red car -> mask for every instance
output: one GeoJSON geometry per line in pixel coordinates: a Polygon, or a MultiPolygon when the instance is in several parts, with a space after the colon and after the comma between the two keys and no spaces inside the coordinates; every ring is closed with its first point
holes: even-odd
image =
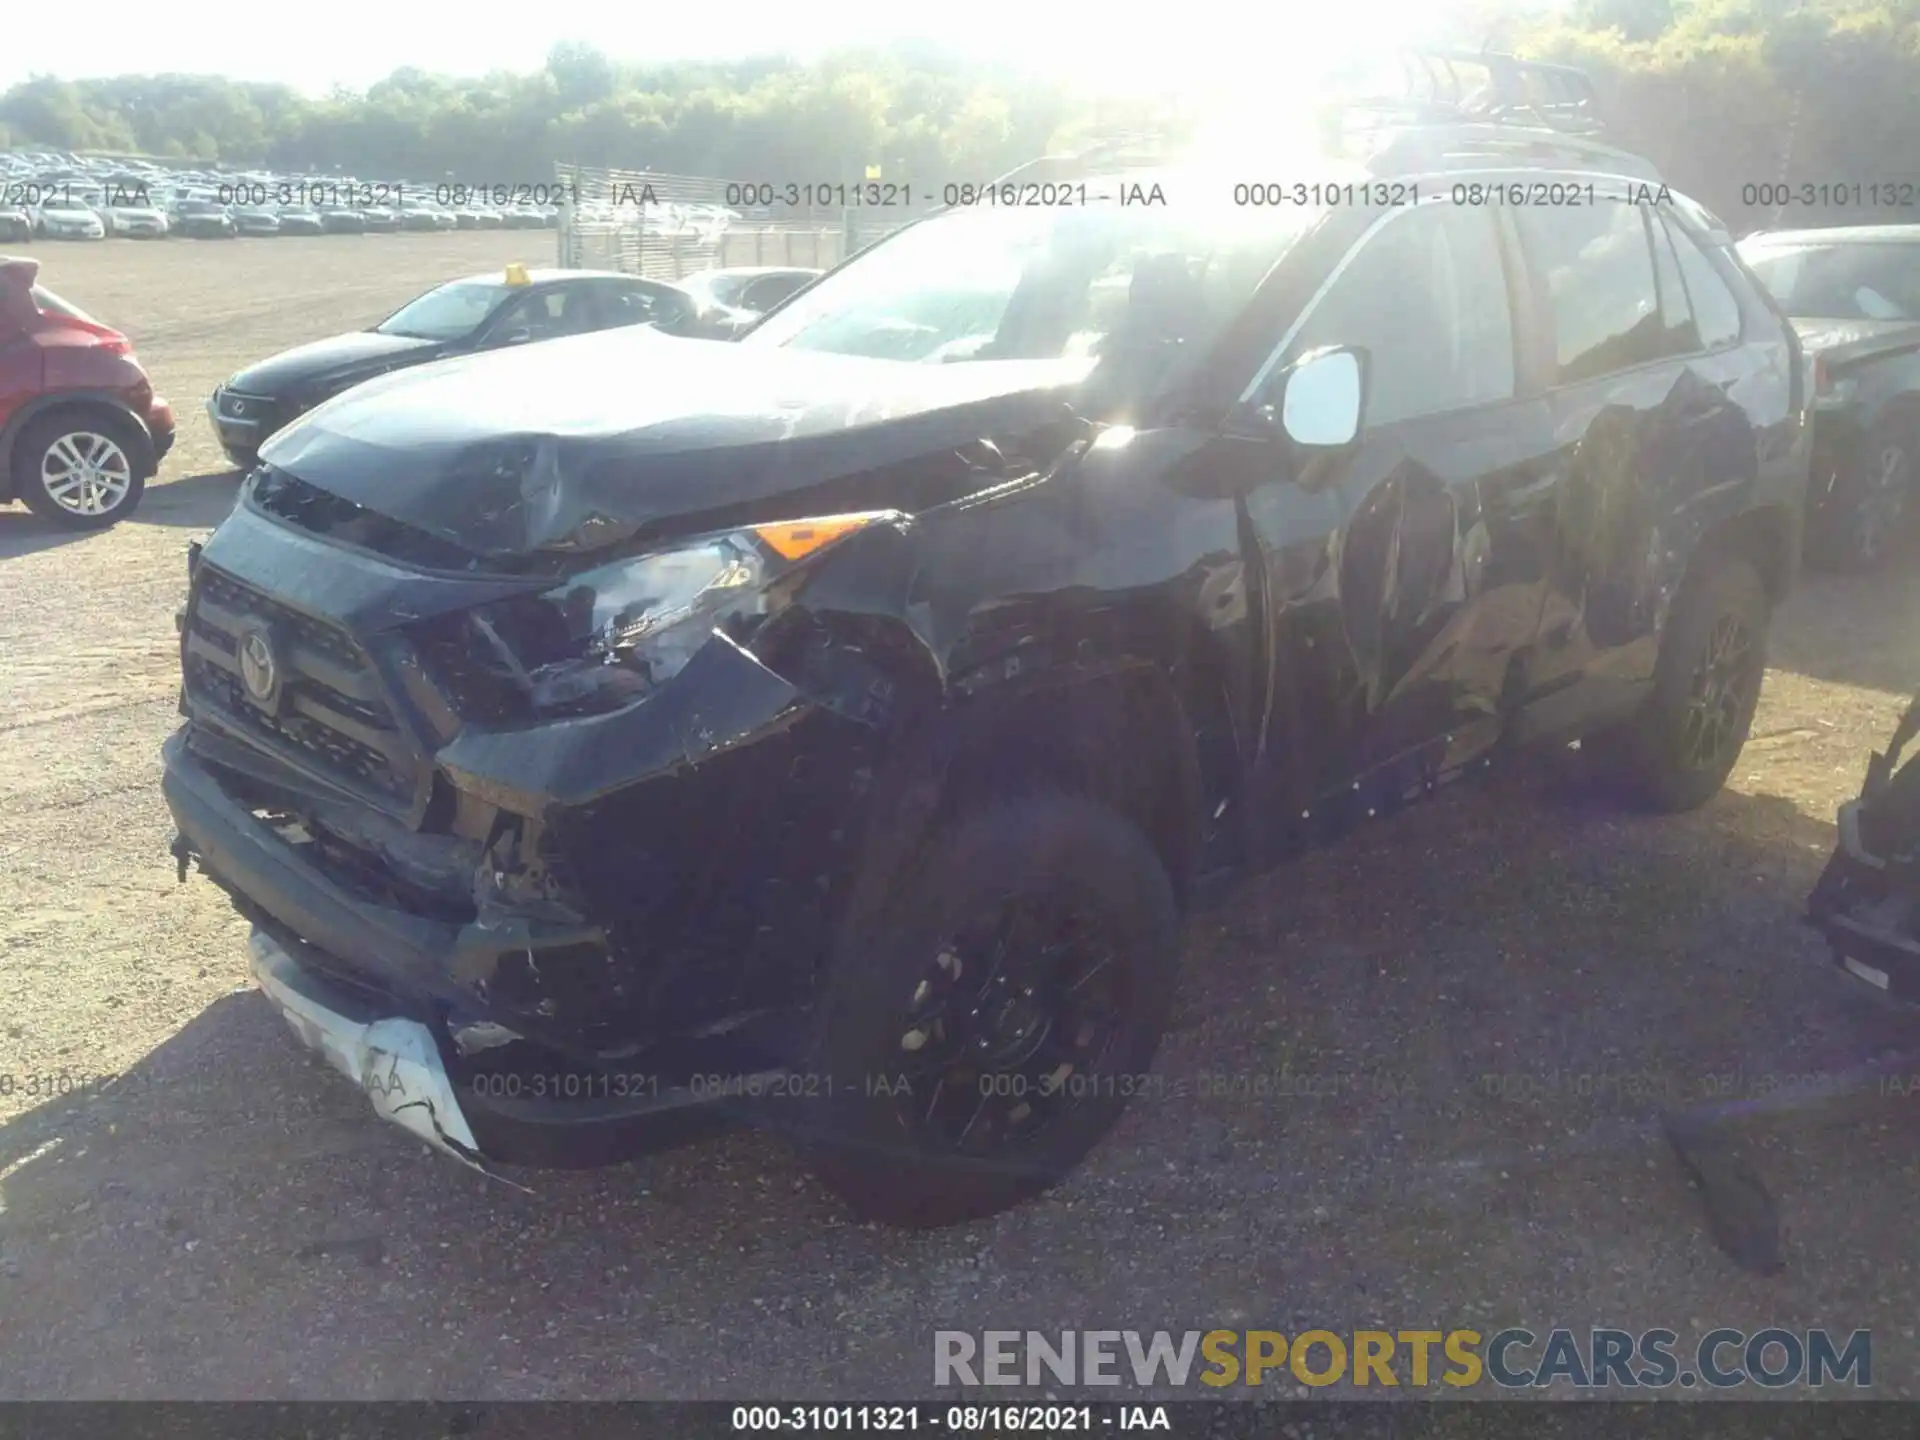
{"type": "Polygon", "coordinates": [[[40,264],[34,259],[0,257],[0,502],[17,498],[41,515],[72,529],[101,529],[130,514],[175,437],[174,415],[168,401],[156,395],[126,336],[102,324],[35,282],[40,264]]]}

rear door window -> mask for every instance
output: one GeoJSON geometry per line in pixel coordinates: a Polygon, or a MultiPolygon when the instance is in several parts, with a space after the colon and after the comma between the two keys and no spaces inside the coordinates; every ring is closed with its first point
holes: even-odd
{"type": "Polygon", "coordinates": [[[1516,207],[1515,218],[1538,285],[1544,291],[1554,330],[1558,383],[1570,384],[1625,370],[1669,354],[1653,257],[1641,207],[1628,203],[1605,202],[1577,207],[1516,207]]]}

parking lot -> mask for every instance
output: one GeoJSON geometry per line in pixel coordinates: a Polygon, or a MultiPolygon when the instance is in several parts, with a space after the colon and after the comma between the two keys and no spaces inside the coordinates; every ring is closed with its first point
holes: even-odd
{"type": "MultiPolygon", "coordinates": [[[[156,751],[177,720],[174,610],[184,595],[186,543],[216,524],[235,494],[201,407],[212,387],[250,359],[374,320],[438,279],[552,254],[550,233],[469,232],[259,243],[36,245],[45,284],[125,332],[181,418],[180,440],[138,513],[113,531],[78,537],[0,509],[0,1276],[0,1397],[876,1398],[929,1392],[935,1329],[1441,1328],[1670,1327],[1688,1341],[1717,1326],[1872,1329],[1876,1396],[1920,1395],[1913,1304],[1920,1217],[1920,1020],[1888,1012],[1833,970],[1797,915],[1835,836],[1831,819],[1920,678],[1920,572],[1807,584],[1778,619],[1762,712],[1728,793],[1694,815],[1654,821],[1612,810],[1585,789],[1572,752],[1442,799],[1252,883],[1190,926],[1183,994],[1152,1091],[1061,1190],[989,1223],[917,1236],[851,1225],[771,1136],[746,1132],[606,1172],[516,1175],[523,1192],[424,1152],[300,1049],[246,983],[243,926],[205,880],[176,885],[156,751]],[[1740,1266],[1711,1236],[1706,1204],[1660,1135],[1660,1111],[1715,1112],[1721,1165],[1747,1165],[1778,1212],[1782,1270],[1740,1266]]],[[[1722,1218],[1750,1256],[1768,1249],[1762,1197],[1722,1218]]]]}

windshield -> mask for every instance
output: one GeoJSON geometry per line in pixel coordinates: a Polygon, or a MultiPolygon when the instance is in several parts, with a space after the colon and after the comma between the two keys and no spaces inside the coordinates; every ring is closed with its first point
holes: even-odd
{"type": "Polygon", "coordinates": [[[1275,210],[1183,203],[1022,209],[973,208],[946,212],[912,226],[820,281],[738,342],[925,363],[1046,359],[1131,360],[1129,388],[1156,385],[1181,358],[1200,356],[1240,312],[1268,271],[1322,213],[1302,206],[1275,210]]]}
{"type": "Polygon", "coordinates": [[[1920,319],[1920,244],[1852,243],[1743,247],[1743,258],[1786,313],[1798,317],[1898,321],[1920,319]]]}
{"type": "Polygon", "coordinates": [[[442,341],[462,338],[479,327],[510,292],[506,284],[462,281],[444,285],[415,299],[375,328],[379,334],[442,341]]]}

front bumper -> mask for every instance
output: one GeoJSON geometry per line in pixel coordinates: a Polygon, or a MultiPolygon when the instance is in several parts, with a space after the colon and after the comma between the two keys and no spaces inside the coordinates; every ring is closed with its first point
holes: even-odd
{"type": "Polygon", "coordinates": [[[1860,800],[1843,804],[1838,817],[1839,841],[1809,900],[1808,921],[1827,938],[1836,965],[1894,1000],[1920,1005],[1920,878],[1911,867],[1898,867],[1869,852],[1860,837],[1860,800]]]}
{"type": "Polygon", "coordinates": [[[265,397],[251,396],[240,397],[250,413],[242,417],[224,413],[228,392],[220,386],[206,402],[209,421],[225,453],[237,466],[250,467],[257,458],[259,447],[279,427],[279,410],[275,402],[265,397]]]}
{"type": "Polygon", "coordinates": [[[184,867],[190,855],[254,925],[250,946],[254,978],[301,1039],[367,1092],[377,1113],[447,1153],[511,1164],[574,1167],[611,1163],[701,1137],[729,1123],[756,1120],[760,1108],[741,1098],[771,1092],[787,1067],[763,1062],[772,1050],[744,1030],[665,1046],[613,1068],[526,1040],[464,1056],[454,1036],[461,1027],[499,1023],[482,991],[462,978],[490,974],[489,957],[502,946],[549,960],[579,943],[579,931],[523,921],[505,932],[432,920],[362,900],[301,858],[226,790],[215,773],[194,754],[184,728],[163,745],[163,794],[177,828],[175,852],[184,867]]]}
{"type": "Polygon", "coordinates": [[[377,1114],[407,1130],[438,1150],[469,1160],[479,1153],[479,1144],[467,1120],[432,1032],[418,1021],[395,1015],[384,1016],[361,1000],[330,986],[300,967],[288,950],[258,925],[249,938],[252,975],[261,990],[302,1042],[367,1093],[377,1114]]]}
{"type": "Polygon", "coordinates": [[[152,447],[155,470],[173,447],[177,432],[176,420],[171,405],[163,398],[156,396],[151,403],[147,418],[147,425],[152,447]]]}
{"type": "Polygon", "coordinates": [[[1873,755],[1859,798],[1842,805],[1837,816],[1838,844],[1808,901],[1807,920],[1827,938],[1836,963],[1858,979],[1898,1001],[1920,1004],[1920,795],[1920,758],[1898,766],[1901,748],[1920,725],[1920,700],[1915,700],[1886,751],[1873,755]]]}

